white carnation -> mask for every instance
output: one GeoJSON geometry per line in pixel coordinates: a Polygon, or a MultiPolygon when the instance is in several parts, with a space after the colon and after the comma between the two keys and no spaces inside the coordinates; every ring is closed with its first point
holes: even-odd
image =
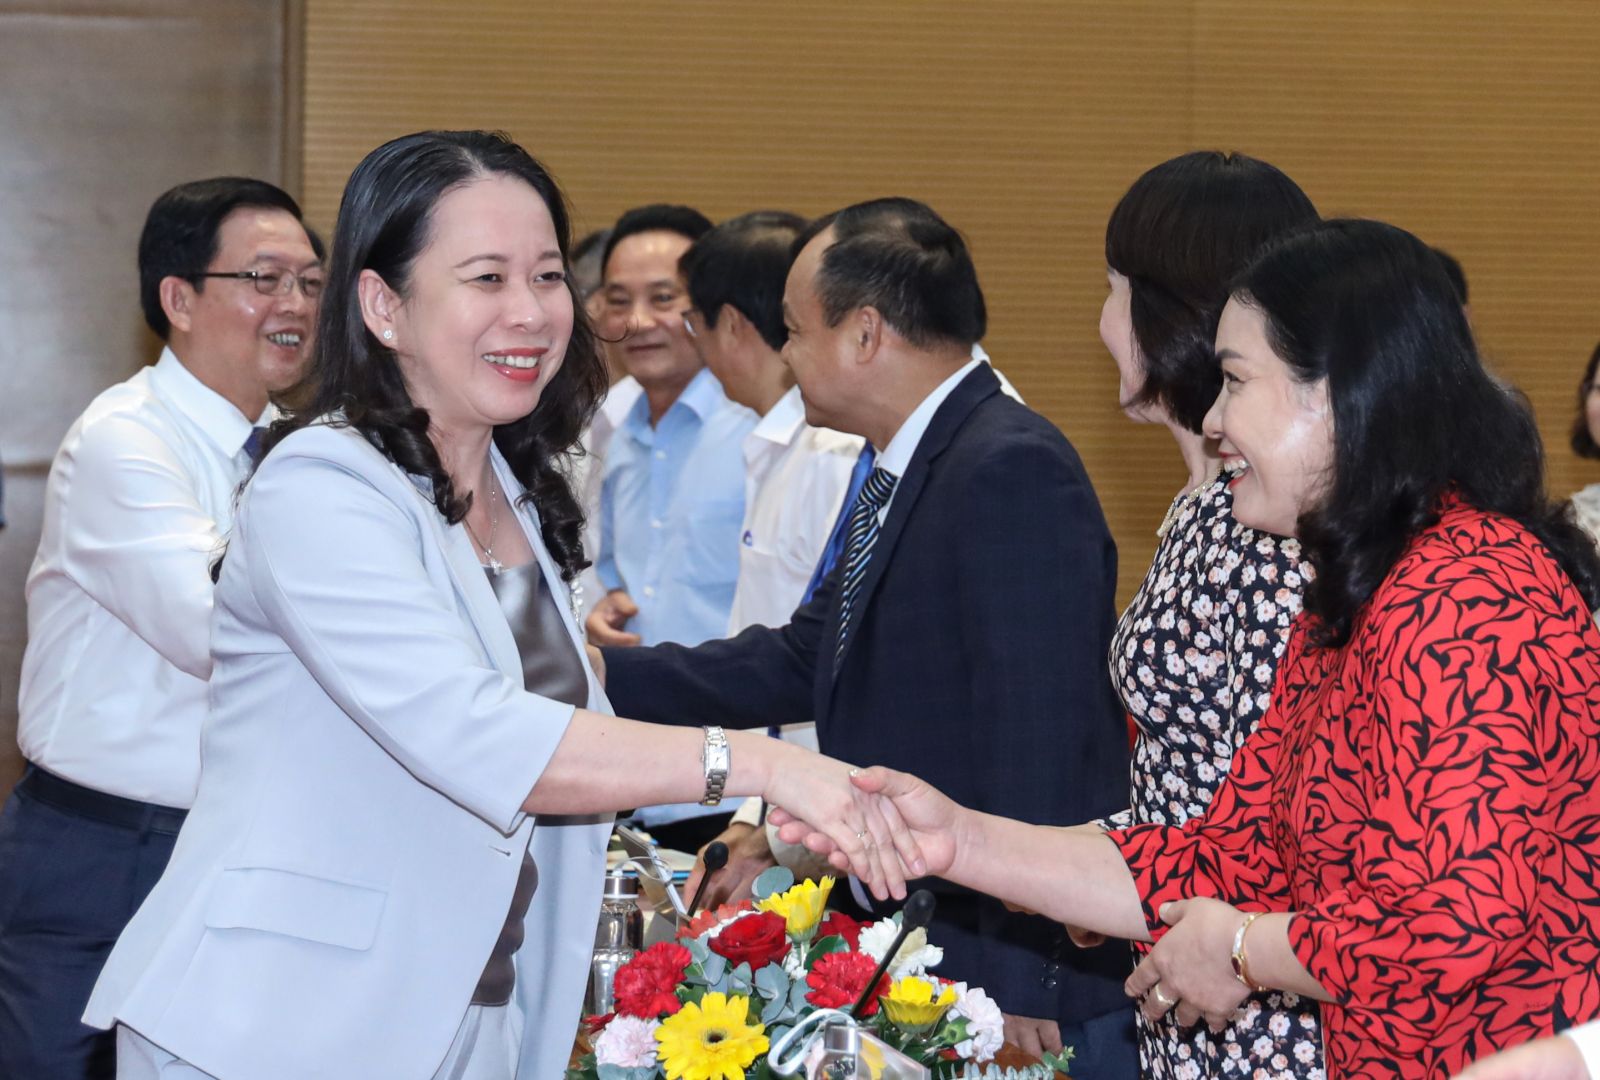
{"type": "MultiPolygon", "coordinates": [[[[942,962],[943,949],[929,944],[925,928],[916,928],[906,938],[889,969],[890,978],[896,979],[924,975],[929,968],[942,962]]],[[[858,951],[880,963],[901,929],[897,919],[891,917],[879,921],[863,929],[859,938],[858,951]]]]}
{"type": "Polygon", "coordinates": [[[654,1036],[659,1024],[658,1020],[619,1015],[613,1018],[594,1039],[596,1065],[612,1065],[624,1068],[637,1068],[655,1065],[657,1058],[657,1043],[654,1036]]]}
{"type": "Polygon", "coordinates": [[[993,1059],[1004,1043],[1004,1020],[1000,1009],[981,988],[968,988],[965,983],[955,983],[957,1000],[951,1011],[955,1017],[966,1017],[968,1038],[955,1046],[955,1051],[961,1058],[982,1063],[993,1059]]]}

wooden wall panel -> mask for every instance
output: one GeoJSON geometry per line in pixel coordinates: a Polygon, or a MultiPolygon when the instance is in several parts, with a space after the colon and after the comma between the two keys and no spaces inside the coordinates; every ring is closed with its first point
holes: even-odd
{"type": "MultiPolygon", "coordinates": [[[[329,224],[349,168],[382,139],[424,127],[499,126],[523,141],[562,178],[583,226],[603,225],[628,206],[655,200],[690,201],[716,218],[767,205],[817,213],[875,195],[904,193],[928,200],[969,235],[991,305],[990,351],[1032,402],[1070,434],[1092,472],[1121,549],[1120,597],[1127,599],[1149,562],[1156,526],[1183,473],[1164,431],[1128,424],[1116,409],[1116,377],[1095,332],[1104,289],[1102,243],[1105,217],[1141,170],[1186,148],[1240,148],[1283,165],[1326,210],[1389,217],[1458,252],[1473,280],[1477,325],[1504,372],[1531,391],[1551,439],[1564,431],[1577,367],[1600,332],[1596,270],[1600,136],[1600,7],[1591,0],[1554,0],[1533,7],[1485,0],[1346,0],[1270,5],[1233,0],[996,0],[982,5],[941,0],[819,0],[799,6],[712,0],[670,7],[602,0],[482,0],[466,8],[436,0],[307,0],[305,192],[312,217],[329,224]]],[[[1590,477],[1553,441],[1553,487],[1563,491],[1590,477]]]]}

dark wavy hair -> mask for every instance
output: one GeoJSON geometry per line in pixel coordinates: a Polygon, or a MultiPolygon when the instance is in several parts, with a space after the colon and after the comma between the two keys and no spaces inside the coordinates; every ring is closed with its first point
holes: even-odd
{"type": "Polygon", "coordinates": [[[1300,517],[1296,533],[1317,574],[1304,593],[1305,610],[1317,619],[1312,640],[1333,648],[1347,642],[1361,609],[1418,532],[1437,522],[1442,495],[1455,490],[1470,506],[1514,519],[1542,541],[1593,610],[1600,599],[1600,559],[1592,540],[1545,494],[1543,447],[1527,400],[1485,370],[1452,283],[1431,248],[1405,230],[1374,221],[1331,220],[1289,237],[1267,250],[1236,283],[1234,296],[1263,315],[1269,344],[1303,384],[1325,380],[1333,419],[1334,460],[1327,494],[1300,517]]]}
{"type": "Polygon", "coordinates": [[[1590,431],[1586,413],[1587,398],[1600,371],[1600,345],[1597,345],[1589,359],[1578,389],[1577,413],[1572,430],[1570,443],[1575,454],[1583,458],[1600,459],[1600,449],[1590,431]]]}
{"type": "MultiPolygon", "coordinates": [[[[406,472],[430,480],[435,507],[453,525],[466,517],[471,496],[459,496],[428,433],[429,413],[411,400],[393,352],[372,335],[363,319],[357,285],[362,270],[372,270],[402,297],[407,295],[413,263],[429,243],[433,212],[443,195],[477,179],[499,175],[521,178],[545,200],[564,259],[570,244],[570,215],[563,194],[546,169],[506,134],[483,131],[427,131],[397,138],[372,151],[353,171],[341,200],[308,378],[312,387],[305,407],[275,425],[263,442],[263,454],[292,431],[332,416],[358,431],[406,472]]],[[[607,379],[592,329],[569,276],[567,286],[573,297],[574,326],[562,363],[530,415],[494,429],[494,443],[501,451],[537,511],[546,545],[567,581],[588,565],[582,550],[583,511],[568,479],[568,455],[605,392],[607,379]]]]}
{"type": "Polygon", "coordinates": [[[1144,172],[1120,200],[1108,220],[1105,243],[1106,265],[1129,280],[1131,324],[1144,376],[1143,385],[1125,406],[1155,405],[1191,431],[1200,434],[1205,416],[1221,390],[1221,373],[1213,352],[1216,330],[1232,282],[1268,242],[1319,219],[1313,203],[1295,182],[1274,166],[1243,154],[1200,150],[1173,158],[1144,172]]]}

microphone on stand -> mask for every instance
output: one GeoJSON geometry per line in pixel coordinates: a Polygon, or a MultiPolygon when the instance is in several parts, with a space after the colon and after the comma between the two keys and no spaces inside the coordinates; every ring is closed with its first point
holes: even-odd
{"type": "Polygon", "coordinates": [[[684,915],[684,923],[691,919],[698,908],[711,878],[717,872],[724,868],[729,858],[729,849],[724,842],[714,841],[705,848],[702,857],[704,872],[691,902],[684,915]]]}
{"type": "Polygon", "coordinates": [[[935,907],[935,897],[930,891],[923,889],[915,892],[907,900],[902,909],[902,918],[900,930],[870,979],[860,997],[849,1012],[852,1019],[860,1019],[875,987],[893,962],[906,939],[913,930],[926,927],[930,921],[935,907]]]}

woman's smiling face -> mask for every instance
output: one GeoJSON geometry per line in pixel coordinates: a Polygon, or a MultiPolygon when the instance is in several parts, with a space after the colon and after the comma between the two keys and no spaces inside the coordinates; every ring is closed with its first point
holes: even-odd
{"type": "Polygon", "coordinates": [[[574,325],[574,307],[554,224],[543,198],[524,180],[499,173],[461,185],[440,198],[432,213],[428,244],[413,262],[403,298],[384,287],[375,307],[387,310],[388,322],[367,320],[379,339],[387,329],[413,402],[429,412],[433,428],[448,436],[513,422],[530,414],[562,362],[574,325]]]}
{"type": "Polygon", "coordinates": [[[1259,311],[1235,299],[1229,301],[1221,316],[1216,342],[1224,384],[1204,423],[1205,434],[1218,440],[1225,471],[1232,472],[1233,516],[1252,529],[1293,537],[1301,514],[1317,505],[1329,488],[1333,460],[1334,436],[1326,379],[1310,384],[1298,381],[1289,367],[1270,347],[1265,320],[1259,311]]]}

